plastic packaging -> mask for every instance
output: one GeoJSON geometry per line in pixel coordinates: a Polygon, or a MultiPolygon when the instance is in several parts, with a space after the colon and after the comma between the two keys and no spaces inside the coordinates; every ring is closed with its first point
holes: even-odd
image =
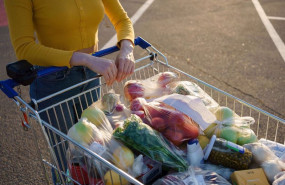
{"type": "Polygon", "coordinates": [[[252,152],[253,158],[253,163],[257,164],[259,167],[264,161],[274,160],[278,159],[272,151],[265,145],[259,142],[254,142],[256,143],[252,143],[244,145],[243,147],[247,148],[248,150],[252,152]]]}
{"type": "Polygon", "coordinates": [[[198,139],[192,139],[188,141],[187,146],[187,160],[189,164],[190,165],[194,166],[198,166],[202,163],[203,163],[204,154],[202,149],[199,143],[198,139]]]}
{"type": "Polygon", "coordinates": [[[189,95],[197,97],[201,99],[204,104],[209,110],[213,110],[217,108],[219,106],[217,102],[212,98],[203,90],[195,83],[188,81],[178,81],[176,82],[171,83],[168,85],[170,89],[171,88],[173,93],[175,93],[183,95],[189,95]]]}
{"type": "MultiPolygon", "coordinates": [[[[99,155],[120,169],[130,174],[137,175],[133,177],[139,176],[142,170],[138,169],[143,165],[139,165],[139,161],[135,161],[135,156],[133,152],[129,148],[118,141],[112,137],[113,130],[110,126],[110,124],[104,113],[99,111],[95,108],[97,115],[91,117],[96,124],[98,124],[98,127],[94,124],[89,121],[86,117],[81,118],[78,123],[72,126],[68,132],[68,136],[81,144],[90,150],[99,155]],[[105,125],[109,125],[108,127],[105,125]]],[[[77,180],[85,181],[94,182],[94,177],[96,180],[105,179],[110,181],[109,177],[112,172],[108,171],[110,169],[103,165],[89,154],[79,149],[73,144],[69,142],[69,147],[67,156],[70,171],[72,172],[72,177],[81,177],[77,180]],[[82,174],[77,174],[77,172],[83,171],[85,172],[82,174]]],[[[89,183],[83,182],[81,184],[87,184],[89,183]]]]}
{"type": "MultiPolygon", "coordinates": [[[[183,142],[193,138],[197,138],[199,133],[199,127],[191,118],[179,111],[170,106],[163,103],[154,101],[147,103],[143,98],[139,98],[134,100],[137,104],[131,104],[131,110],[136,110],[143,111],[144,115],[139,115],[143,120],[143,121],[156,130],[160,132],[170,141],[176,146],[180,146],[183,142]]],[[[138,111],[133,112],[136,114],[138,111]]]]}
{"type": "Polygon", "coordinates": [[[250,164],[252,160],[252,153],[248,150],[240,146],[220,138],[216,138],[215,135],[211,138],[210,142],[204,150],[205,156],[204,155],[204,160],[208,160],[212,163],[214,164],[221,165],[238,170],[248,169],[250,164]]]}
{"type": "Polygon", "coordinates": [[[218,138],[222,138],[224,139],[240,145],[243,145],[248,143],[252,143],[257,141],[257,137],[254,132],[250,129],[250,125],[254,123],[256,121],[251,117],[240,117],[237,115],[230,109],[226,107],[220,107],[213,113],[215,113],[217,120],[213,123],[206,129],[204,130],[205,136],[206,134],[209,139],[212,135],[216,135],[218,138]]]}
{"type": "Polygon", "coordinates": [[[281,172],[276,175],[275,174],[274,180],[272,184],[273,185],[285,185],[285,171],[284,171],[282,172],[281,172]]]}
{"type": "Polygon", "coordinates": [[[138,97],[142,97],[148,99],[159,97],[163,95],[164,94],[169,94],[171,93],[167,85],[172,82],[178,79],[178,75],[176,73],[170,72],[164,72],[156,75],[148,79],[142,80],[131,80],[126,82],[124,86],[124,94],[127,100],[130,101],[138,97]]]}
{"type": "Polygon", "coordinates": [[[203,185],[211,185],[215,184],[224,185],[231,185],[229,182],[215,172],[214,171],[204,170],[199,169],[201,168],[196,168],[194,169],[190,167],[188,171],[184,172],[169,174],[159,179],[152,184],[155,185],[203,185]]]}
{"type": "Polygon", "coordinates": [[[156,131],[146,124],[142,122],[142,120],[136,115],[132,114],[131,117],[125,120],[123,127],[119,127],[114,131],[113,136],[117,139],[121,141],[126,145],[131,148],[136,150],[147,156],[153,160],[160,162],[165,167],[179,171],[183,171],[187,170],[188,164],[183,158],[179,156],[169,147],[169,143],[156,131]]]}
{"type": "Polygon", "coordinates": [[[283,171],[285,171],[285,162],[284,164],[281,160],[277,159],[275,160],[269,160],[262,163],[261,166],[263,169],[267,177],[267,178],[271,184],[274,180],[274,177],[279,173],[283,171]]]}

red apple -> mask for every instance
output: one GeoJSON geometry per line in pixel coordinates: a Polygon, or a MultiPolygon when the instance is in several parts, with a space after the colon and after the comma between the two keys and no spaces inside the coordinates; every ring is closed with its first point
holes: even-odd
{"type": "Polygon", "coordinates": [[[175,145],[178,146],[182,144],[184,140],[183,135],[181,132],[178,132],[170,128],[166,130],[165,131],[163,134],[165,137],[175,145]]]}
{"type": "Polygon", "coordinates": [[[162,132],[166,129],[167,125],[165,124],[164,119],[163,119],[159,117],[154,117],[156,118],[152,118],[151,123],[152,127],[156,130],[160,132],[162,132]]]}
{"type": "Polygon", "coordinates": [[[160,74],[159,75],[158,80],[158,84],[162,87],[166,87],[166,85],[174,81],[177,77],[177,75],[175,73],[171,72],[164,72],[160,74]]]}
{"type": "Polygon", "coordinates": [[[147,116],[151,118],[149,119],[156,117],[163,117],[163,112],[162,112],[160,107],[154,106],[147,104],[145,105],[144,106],[144,110],[147,116]]]}
{"type": "Polygon", "coordinates": [[[197,138],[199,134],[199,129],[195,122],[187,122],[183,125],[182,129],[185,137],[190,138],[197,138]]]}
{"type": "Polygon", "coordinates": [[[169,122],[168,120],[169,125],[178,126],[180,127],[184,125],[184,124],[187,120],[187,115],[186,117],[183,113],[177,111],[173,112],[173,113],[169,115],[169,122]]]}
{"type": "Polygon", "coordinates": [[[145,92],[145,89],[142,83],[138,81],[132,80],[125,82],[124,91],[125,97],[130,101],[138,97],[143,97],[145,92]]]}
{"type": "Polygon", "coordinates": [[[130,110],[135,111],[141,111],[139,110],[143,111],[144,110],[143,105],[147,104],[146,100],[143,98],[137,98],[133,100],[132,100],[130,104],[130,110]]]}

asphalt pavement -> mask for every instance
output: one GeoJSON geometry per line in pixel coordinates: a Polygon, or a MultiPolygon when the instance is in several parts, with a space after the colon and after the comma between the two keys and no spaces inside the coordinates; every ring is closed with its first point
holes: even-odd
{"type": "MultiPolygon", "coordinates": [[[[170,64],[206,82],[266,111],[279,117],[285,119],[285,63],[268,33],[255,8],[252,1],[237,0],[233,1],[223,0],[180,0],[179,2],[170,0],[155,0],[154,2],[134,26],[136,36],[142,37],[167,56],[170,64]]],[[[0,158],[2,169],[0,173],[0,184],[44,184],[45,178],[41,169],[41,161],[37,159],[37,155],[34,143],[34,136],[28,132],[23,131],[20,125],[19,113],[16,109],[15,103],[0,93],[0,158]]],[[[5,65],[16,60],[10,41],[8,28],[4,23],[0,28],[0,59],[3,66],[0,70],[0,80],[6,79],[5,65]]],[[[267,16],[285,17],[285,2],[281,0],[259,0],[267,16]]],[[[100,26],[99,37],[99,47],[103,46],[115,33],[109,20],[105,18],[100,26]]],[[[142,6],[145,1],[137,0],[120,0],[130,17],[142,6]]],[[[270,20],[280,38],[285,42],[285,20],[270,20]]],[[[28,100],[28,87],[22,87],[22,96],[28,100]]]]}

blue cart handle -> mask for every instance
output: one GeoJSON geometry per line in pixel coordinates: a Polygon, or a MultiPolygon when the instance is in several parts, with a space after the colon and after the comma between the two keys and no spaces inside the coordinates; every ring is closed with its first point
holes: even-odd
{"type": "MultiPolygon", "coordinates": [[[[18,96],[18,94],[13,88],[19,85],[21,85],[12,79],[6,79],[8,80],[0,81],[0,88],[9,98],[13,98],[16,96],[18,96]]],[[[44,69],[37,72],[37,78],[39,78],[46,75],[64,70],[69,69],[66,67],[56,67],[52,66],[54,67],[49,67],[44,69]]],[[[119,51],[119,48],[116,46],[115,46],[108,48],[104,49],[92,54],[92,56],[99,57],[100,57],[119,51]]],[[[134,45],[139,46],[143,49],[145,49],[151,46],[151,44],[146,41],[142,38],[141,37],[137,37],[134,41],[134,45]]]]}

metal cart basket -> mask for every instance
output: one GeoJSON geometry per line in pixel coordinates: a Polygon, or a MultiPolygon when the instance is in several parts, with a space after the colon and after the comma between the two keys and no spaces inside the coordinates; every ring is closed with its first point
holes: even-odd
{"type": "MultiPolygon", "coordinates": [[[[66,99],[41,110],[38,109],[37,105],[42,102],[46,101],[87,83],[100,77],[93,78],[43,98],[36,100],[32,100],[33,106],[22,99],[13,88],[20,84],[11,79],[0,82],[0,88],[8,97],[15,101],[24,116],[22,124],[25,129],[31,128],[30,130],[34,133],[36,137],[35,141],[38,148],[38,154],[42,161],[42,166],[47,178],[47,183],[70,184],[104,184],[104,180],[99,178],[94,168],[94,182],[84,178],[86,171],[83,169],[77,169],[76,176],[72,175],[72,170],[65,165],[66,157],[68,151],[68,147],[71,143],[78,150],[83,152],[87,155],[80,160],[90,160],[95,161],[102,168],[106,168],[114,171],[120,175],[120,183],[123,177],[132,184],[142,184],[142,183],[109,162],[97,154],[93,152],[67,136],[66,128],[55,128],[53,125],[60,125],[59,122],[64,122],[65,127],[72,122],[73,126],[71,111],[68,105],[73,105],[76,117],[80,119],[80,112],[88,107],[93,102],[103,94],[107,92],[111,89],[115,89],[116,93],[123,94],[123,85],[126,80],[135,79],[147,79],[161,72],[170,71],[181,73],[181,79],[194,82],[220,105],[229,107],[241,116],[252,116],[257,121],[251,127],[258,137],[273,141],[277,143],[285,144],[284,134],[285,132],[284,120],[229,94],[190,75],[170,65],[165,56],[149,43],[139,37],[135,39],[135,44],[145,51],[144,57],[136,60],[136,69],[133,75],[121,83],[117,83],[109,87],[103,82],[98,86],[66,99]],[[56,156],[55,150],[62,147],[62,153],[56,156]],[[44,113],[49,120],[40,119],[44,113]],[[75,106],[75,102],[79,102],[79,107],[75,106]],[[52,115],[56,119],[51,119],[52,115]],[[40,139],[44,137],[44,142],[40,139]],[[50,152],[47,153],[47,147],[50,152]]],[[[116,46],[98,52],[92,55],[99,57],[110,54],[119,50],[116,46]]],[[[62,70],[62,68],[52,67],[38,72],[38,77],[51,73],[62,70]]]]}

